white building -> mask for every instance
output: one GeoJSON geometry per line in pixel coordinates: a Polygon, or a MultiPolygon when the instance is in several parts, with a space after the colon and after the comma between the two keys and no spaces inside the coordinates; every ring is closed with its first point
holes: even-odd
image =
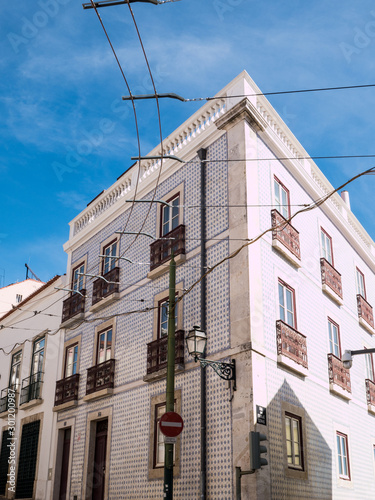
{"type": "Polygon", "coordinates": [[[10,311],[0,318],[0,380],[1,384],[0,413],[0,437],[1,441],[0,460],[0,496],[5,494],[7,498],[32,498],[36,500],[44,500],[50,498],[50,490],[51,486],[49,464],[53,431],[54,415],[52,411],[55,401],[55,392],[56,378],[62,356],[61,351],[64,335],[59,328],[61,315],[61,292],[54,288],[64,286],[65,277],[56,276],[26,298],[17,304],[17,308],[10,311]]]}
{"type": "MultiPolygon", "coordinates": [[[[375,486],[375,375],[372,355],[357,356],[349,373],[340,361],[344,349],[375,348],[373,313],[371,305],[375,303],[375,245],[338,193],[333,195],[318,208],[304,211],[288,222],[289,217],[334,190],[331,185],[309,157],[266,99],[244,71],[164,141],[164,153],[181,159],[158,160],[149,159],[129,169],[70,223],[70,236],[66,246],[71,296],[64,300],[62,326],[66,330],[63,361],[59,365],[55,410],[57,420],[51,457],[52,499],[162,499],[164,446],[157,422],[165,410],[166,370],[166,316],[169,284],[168,265],[173,247],[177,265],[177,309],[175,405],[184,420],[184,429],[175,446],[174,487],[176,499],[230,500],[236,497],[236,467],[249,471],[249,432],[255,430],[267,435],[268,465],[241,479],[242,499],[374,499],[375,486]],[[193,325],[202,325],[208,336],[207,357],[211,360],[236,363],[236,390],[207,366],[205,383],[201,384],[201,368],[186,352],[184,338],[193,325]],[[206,437],[201,439],[201,414],[205,415],[206,437]],[[202,391],[206,393],[206,404],[201,412],[202,391]],[[200,450],[206,445],[206,468],[200,450]],[[148,235],[133,236],[141,228],[148,235]],[[125,202],[134,198],[145,203],[125,202]],[[202,270],[209,273],[202,281],[202,270]],[[150,204],[152,197],[161,202],[150,204]]],[[[160,156],[160,145],[149,156],[160,156]]]]}
{"type": "Polygon", "coordinates": [[[0,316],[3,316],[7,312],[24,300],[31,294],[40,288],[45,283],[32,279],[27,279],[23,281],[11,284],[7,286],[0,288],[0,316]]]}

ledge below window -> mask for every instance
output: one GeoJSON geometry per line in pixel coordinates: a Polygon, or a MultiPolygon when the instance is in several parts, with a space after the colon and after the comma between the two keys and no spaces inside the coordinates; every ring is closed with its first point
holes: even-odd
{"type": "MultiPolygon", "coordinates": [[[[147,274],[147,278],[152,279],[153,279],[169,271],[169,267],[170,261],[172,259],[170,259],[168,260],[151,271],[150,270],[147,274]]],[[[184,254],[180,254],[174,257],[174,258],[176,265],[177,266],[185,262],[186,260],[186,255],[184,254]]]]}
{"type": "MultiPolygon", "coordinates": [[[[166,378],[167,374],[167,368],[163,368],[155,372],[148,374],[147,374],[143,377],[143,381],[146,382],[151,382],[166,378]]],[[[175,364],[175,373],[180,373],[184,371],[184,365],[179,364],[175,364]]]]}
{"type": "Polygon", "coordinates": [[[29,402],[21,404],[19,408],[22,410],[26,410],[38,405],[42,404],[45,401],[42,398],[31,400],[29,402]]]}
{"type": "Polygon", "coordinates": [[[120,294],[119,292],[115,292],[111,294],[92,305],[89,310],[91,312],[95,312],[103,308],[120,299],[120,294]]]}
{"type": "Polygon", "coordinates": [[[106,389],[99,390],[95,392],[88,394],[85,395],[83,399],[85,401],[91,401],[99,399],[110,396],[113,394],[113,388],[104,388],[106,389]]]}
{"type": "Polygon", "coordinates": [[[52,410],[54,412],[64,411],[64,410],[75,407],[78,405],[78,401],[77,400],[73,400],[53,407],[52,410]]]}
{"type": "Polygon", "coordinates": [[[327,295],[340,306],[344,304],[343,300],[330,286],[326,284],[322,284],[322,288],[323,292],[327,295]]]}
{"type": "Polygon", "coordinates": [[[66,320],[60,324],[60,328],[69,328],[73,326],[83,320],[84,320],[85,314],[83,313],[79,313],[66,320]]]}
{"type": "Polygon", "coordinates": [[[363,317],[359,317],[359,324],[370,333],[370,334],[375,335],[375,330],[363,317]]]}
{"type": "Polygon", "coordinates": [[[278,354],[277,359],[277,363],[290,370],[296,373],[305,377],[308,375],[308,368],[305,368],[305,367],[286,356],[282,354],[278,354]]]}
{"type": "Polygon", "coordinates": [[[0,419],[3,418],[8,418],[9,415],[12,419],[12,415],[13,416],[18,413],[18,408],[16,408],[14,412],[10,413],[9,410],[5,411],[1,413],[0,414],[0,419]]]}
{"type": "Polygon", "coordinates": [[[340,396],[345,399],[347,400],[351,400],[352,398],[351,393],[350,393],[345,389],[344,389],[339,385],[335,383],[331,383],[331,381],[329,385],[330,392],[340,396]]]}
{"type": "Polygon", "coordinates": [[[272,243],[272,247],[279,252],[293,265],[298,268],[300,268],[302,264],[301,265],[301,260],[297,257],[282,243],[278,240],[273,238],[272,243]]]}

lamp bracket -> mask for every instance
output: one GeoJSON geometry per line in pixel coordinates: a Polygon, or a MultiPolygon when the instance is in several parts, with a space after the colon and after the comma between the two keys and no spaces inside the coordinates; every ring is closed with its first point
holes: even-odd
{"type": "Polygon", "coordinates": [[[198,359],[202,367],[205,368],[207,365],[212,367],[219,376],[221,378],[228,381],[233,380],[234,382],[233,390],[236,390],[236,374],[235,359],[230,363],[211,361],[207,359],[200,357],[198,359]]]}

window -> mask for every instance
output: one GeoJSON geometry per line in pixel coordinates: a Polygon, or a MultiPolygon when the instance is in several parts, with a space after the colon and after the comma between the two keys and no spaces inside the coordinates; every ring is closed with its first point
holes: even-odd
{"type": "Polygon", "coordinates": [[[322,257],[325,258],[333,267],[333,259],[332,244],[332,240],[330,236],[321,228],[321,239],[322,253],[322,257]]]}
{"type": "Polygon", "coordinates": [[[65,363],[64,378],[67,378],[77,373],[77,369],[78,349],[78,342],[77,344],[67,347],[65,353],[65,363]]]}
{"type": "Polygon", "coordinates": [[[97,365],[111,359],[112,349],[112,327],[103,331],[99,332],[98,338],[97,351],[97,365]]]}
{"type": "Polygon", "coordinates": [[[341,352],[340,341],[339,326],[329,318],[328,319],[328,323],[329,343],[330,353],[334,354],[337,358],[341,359],[341,352]]]}
{"type": "Polygon", "coordinates": [[[356,269],[356,278],[357,290],[357,294],[361,295],[366,301],[365,279],[363,274],[357,267],[356,269]]]}
{"type": "Polygon", "coordinates": [[[45,342],[45,338],[43,337],[34,342],[31,370],[32,379],[31,382],[35,382],[40,380],[40,376],[42,372],[43,368],[44,354],[45,342]]]}
{"type": "Polygon", "coordinates": [[[375,383],[375,375],[374,362],[372,353],[367,353],[369,354],[365,354],[366,366],[366,378],[370,380],[375,383]]]}
{"type": "Polygon", "coordinates": [[[84,276],[83,275],[85,271],[85,264],[83,263],[73,269],[72,278],[72,287],[73,293],[82,289],[83,289],[84,280],[84,276]]]}
{"type": "Polygon", "coordinates": [[[171,199],[166,202],[170,205],[162,205],[161,214],[161,236],[164,236],[171,231],[179,226],[179,213],[180,197],[178,193],[171,199]]]}
{"type": "Polygon", "coordinates": [[[20,303],[22,301],[22,297],[24,297],[20,294],[16,294],[16,303],[20,303]]]}
{"type": "Polygon", "coordinates": [[[348,444],[347,435],[337,432],[336,435],[337,450],[338,466],[339,477],[346,480],[350,480],[350,470],[349,465],[348,448],[348,444]]]}
{"type": "Polygon", "coordinates": [[[116,264],[116,259],[114,258],[117,254],[116,255],[117,249],[117,240],[114,240],[103,248],[103,255],[105,255],[102,262],[102,273],[103,275],[115,268],[116,264]]]}
{"type": "Polygon", "coordinates": [[[20,371],[22,355],[22,351],[18,351],[17,353],[13,354],[11,364],[10,376],[9,381],[9,387],[13,389],[13,390],[17,390],[19,386],[20,380],[20,371]]]}
{"type": "Polygon", "coordinates": [[[295,293],[293,289],[279,279],[278,285],[279,301],[279,311],[280,319],[292,327],[296,329],[295,304],[295,293]]]}
{"type": "Polygon", "coordinates": [[[303,468],[302,445],[301,418],[295,415],[287,413],[285,415],[285,433],[286,437],[287,459],[288,467],[302,470],[303,468]]]}
{"type": "MultiPolygon", "coordinates": [[[[165,299],[159,302],[158,311],[159,320],[158,321],[158,338],[166,337],[168,333],[168,325],[169,303],[169,299],[165,299]]],[[[175,325],[177,329],[178,307],[178,303],[176,303],[175,308],[175,325]]],[[[177,299],[177,293],[176,296],[177,299]]]]}
{"type": "Polygon", "coordinates": [[[276,208],[281,215],[286,219],[290,217],[289,191],[287,189],[275,176],[274,178],[274,188],[275,204],[276,208]]]}
{"type": "Polygon", "coordinates": [[[285,401],[281,401],[281,418],[282,434],[283,454],[284,458],[283,462],[284,476],[296,479],[308,479],[308,464],[306,458],[306,454],[305,443],[307,443],[306,434],[306,428],[305,421],[306,415],[305,411],[302,407],[291,404],[285,401]]]}
{"type": "MultiPolygon", "coordinates": [[[[164,467],[165,457],[165,448],[164,450],[165,437],[160,430],[159,422],[162,416],[166,411],[166,403],[164,402],[155,406],[154,437],[155,435],[154,452],[154,468],[164,467]]],[[[175,454],[175,446],[174,448],[174,456],[175,454]]]]}
{"type": "MultiPolygon", "coordinates": [[[[166,410],[166,396],[164,392],[151,398],[151,413],[150,438],[149,442],[151,447],[149,455],[149,479],[162,479],[164,475],[164,466],[165,452],[164,448],[165,438],[163,434],[161,433],[159,425],[160,419],[166,410]]],[[[180,437],[177,437],[176,443],[174,446],[174,476],[178,477],[180,470],[180,437]]],[[[174,409],[177,413],[181,414],[181,389],[176,389],[174,393],[175,398],[174,409]]]]}

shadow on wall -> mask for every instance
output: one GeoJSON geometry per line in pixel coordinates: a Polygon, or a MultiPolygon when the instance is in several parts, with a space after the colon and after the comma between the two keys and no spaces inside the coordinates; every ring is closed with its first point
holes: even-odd
{"type": "MultiPolygon", "coordinates": [[[[289,384],[285,379],[267,409],[267,429],[264,428],[268,438],[268,461],[270,465],[271,483],[271,498],[276,500],[290,500],[311,499],[328,500],[332,499],[332,451],[325,440],[311,417],[307,412],[289,384]]],[[[319,411],[323,411],[322,407],[319,411]]]]}

